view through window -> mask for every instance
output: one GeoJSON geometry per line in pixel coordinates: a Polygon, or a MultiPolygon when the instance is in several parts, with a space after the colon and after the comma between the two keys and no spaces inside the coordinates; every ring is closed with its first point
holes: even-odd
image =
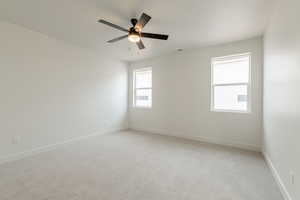
{"type": "Polygon", "coordinates": [[[135,70],[133,75],[134,75],[133,81],[134,89],[133,103],[135,107],[148,107],[148,108],[152,107],[152,69],[150,68],[142,68],[144,69],[139,69],[135,70]]]}
{"type": "Polygon", "coordinates": [[[225,111],[250,112],[250,73],[251,57],[250,52],[246,54],[238,55],[222,57],[214,58],[212,60],[212,89],[211,93],[212,97],[211,106],[213,111],[225,111]]]}

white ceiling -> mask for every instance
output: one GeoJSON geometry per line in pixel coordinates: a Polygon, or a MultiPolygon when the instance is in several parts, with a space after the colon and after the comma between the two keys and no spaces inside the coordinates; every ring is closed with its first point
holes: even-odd
{"type": "Polygon", "coordinates": [[[192,48],[244,39],[260,35],[262,34],[266,26],[273,7],[274,0],[28,0],[24,1],[16,0],[1,1],[0,12],[0,18],[42,33],[60,40],[79,46],[95,50],[101,54],[113,56],[122,60],[132,61],[173,51],[179,48],[192,48]],[[133,17],[139,17],[143,11],[153,17],[144,30],[146,32],[162,33],[170,35],[168,41],[164,41],[144,39],[146,50],[139,51],[135,45],[125,40],[112,44],[107,44],[106,41],[125,34],[124,33],[101,24],[97,23],[98,19],[102,18],[124,27],[130,27],[129,19],[133,17]]]}

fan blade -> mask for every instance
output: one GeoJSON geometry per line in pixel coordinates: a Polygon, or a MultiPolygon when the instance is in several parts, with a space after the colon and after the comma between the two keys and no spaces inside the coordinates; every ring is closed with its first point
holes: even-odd
{"type": "Polygon", "coordinates": [[[128,37],[128,35],[123,35],[125,36],[121,36],[111,40],[107,41],[109,43],[117,42],[118,41],[124,39],[128,37]]]}
{"type": "Polygon", "coordinates": [[[135,26],[135,28],[139,29],[140,30],[150,21],[151,17],[148,15],[144,13],[143,13],[135,26]]]}
{"type": "Polygon", "coordinates": [[[97,22],[102,23],[109,26],[117,29],[125,32],[128,32],[128,29],[126,29],[120,26],[116,25],[104,20],[101,19],[97,22]]]}
{"type": "Polygon", "coordinates": [[[145,49],[145,47],[141,39],[140,41],[136,43],[139,49],[142,50],[140,49],[145,49]]]}
{"type": "Polygon", "coordinates": [[[143,33],[142,31],[141,36],[142,37],[150,38],[154,39],[167,40],[168,39],[168,35],[159,34],[147,33],[143,33]]]}

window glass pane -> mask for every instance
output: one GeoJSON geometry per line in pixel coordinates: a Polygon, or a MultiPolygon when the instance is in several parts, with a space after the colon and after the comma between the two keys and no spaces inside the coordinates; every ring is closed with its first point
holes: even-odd
{"type": "Polygon", "coordinates": [[[219,110],[230,110],[243,111],[247,111],[247,105],[248,101],[247,97],[247,85],[235,85],[233,86],[214,86],[214,109],[219,110]]]}
{"type": "Polygon", "coordinates": [[[250,60],[249,62],[250,57],[248,55],[246,56],[241,57],[234,59],[230,58],[226,59],[218,60],[213,61],[213,78],[214,84],[218,84],[239,83],[248,83],[249,81],[249,68],[250,60]]]}
{"type": "Polygon", "coordinates": [[[135,95],[136,106],[143,107],[151,107],[152,103],[152,89],[136,89],[136,97],[135,95]]]}
{"type": "Polygon", "coordinates": [[[136,71],[135,74],[135,87],[138,88],[151,88],[152,86],[152,74],[151,70],[144,70],[142,71],[136,71]]]}

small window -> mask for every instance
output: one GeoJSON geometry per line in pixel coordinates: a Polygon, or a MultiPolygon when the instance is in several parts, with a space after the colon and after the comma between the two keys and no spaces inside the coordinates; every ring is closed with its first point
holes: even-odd
{"type": "Polygon", "coordinates": [[[230,56],[214,58],[212,60],[212,85],[211,94],[212,98],[211,103],[211,111],[230,112],[250,112],[250,83],[251,53],[246,54],[230,56]]]}
{"type": "Polygon", "coordinates": [[[133,78],[133,84],[134,88],[133,95],[133,106],[136,107],[140,107],[151,108],[152,106],[152,69],[150,68],[142,68],[144,69],[139,69],[134,71],[133,78]]]}

